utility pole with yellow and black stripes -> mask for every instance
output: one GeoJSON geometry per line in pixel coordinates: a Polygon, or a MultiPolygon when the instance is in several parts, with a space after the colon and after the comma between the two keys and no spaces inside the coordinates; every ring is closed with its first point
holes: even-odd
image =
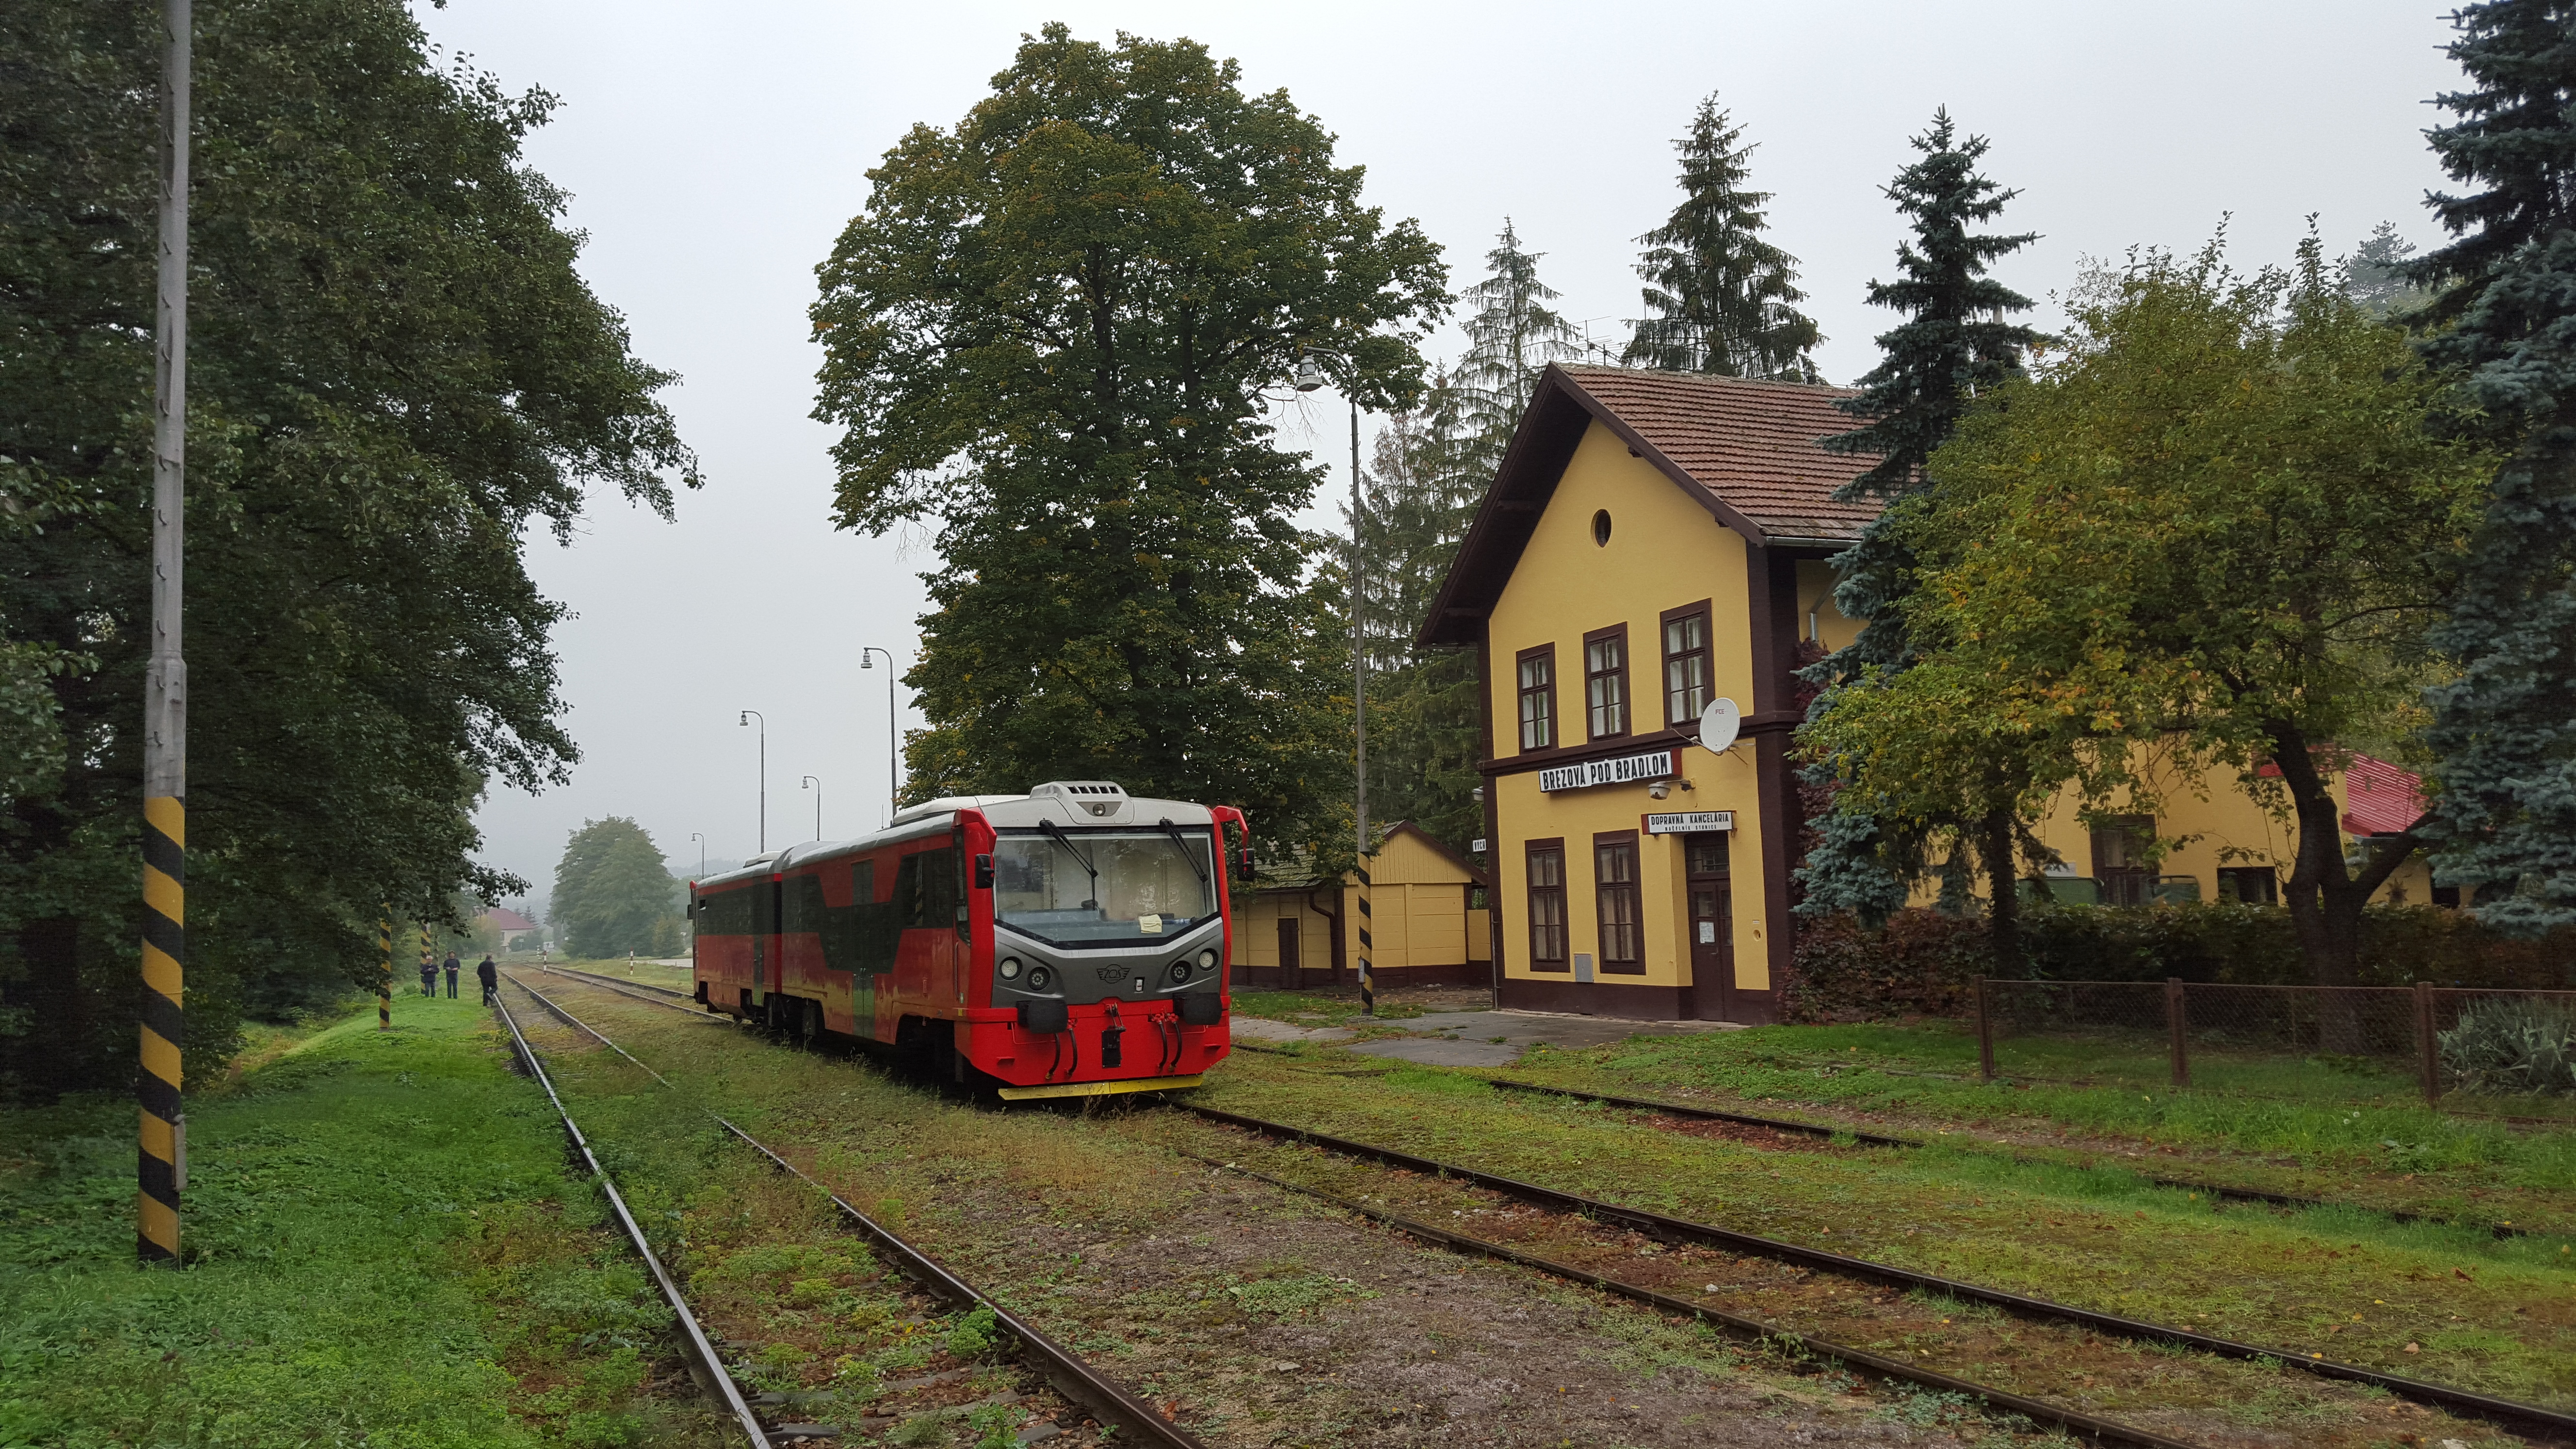
{"type": "Polygon", "coordinates": [[[180,1196],[185,1180],[185,1123],[182,1105],[186,740],[186,677],[181,645],[185,432],[191,34],[191,0],[163,0],[165,34],[158,239],[151,573],[151,645],[145,683],[142,976],[139,1073],[138,1256],[143,1265],[179,1260],[180,1196]]]}

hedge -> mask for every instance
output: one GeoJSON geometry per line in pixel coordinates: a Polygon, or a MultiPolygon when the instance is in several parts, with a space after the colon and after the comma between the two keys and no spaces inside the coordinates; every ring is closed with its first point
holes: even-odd
{"type": "MultiPolygon", "coordinates": [[[[1788,1021],[1825,1022],[1968,1014],[1970,982],[1982,975],[2016,974],[2039,980],[2163,980],[2251,984],[2305,984],[2308,979],[2286,909],[2221,901],[2133,907],[2029,906],[2023,913],[2024,961],[2018,974],[1995,971],[1984,918],[1953,916],[1922,907],[1899,911],[1877,932],[1844,915],[1804,923],[1781,1005],[1788,1021]]],[[[2564,931],[2534,941],[2503,937],[2462,912],[2428,905],[2381,905],[2364,910],[2359,984],[2404,986],[2420,980],[2459,986],[2567,989],[2576,983],[2576,932],[2564,931]]]]}

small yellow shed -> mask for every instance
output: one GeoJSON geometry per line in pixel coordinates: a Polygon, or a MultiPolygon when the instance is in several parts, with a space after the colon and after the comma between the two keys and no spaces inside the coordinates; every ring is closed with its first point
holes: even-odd
{"type": "MultiPolygon", "coordinates": [[[[1369,865],[1372,962],[1380,990],[1410,984],[1488,982],[1491,970],[1491,930],[1484,874],[1444,844],[1408,821],[1387,828],[1369,865]]],[[[1233,984],[1249,989],[1302,989],[1355,983],[1359,884],[1349,872],[1338,880],[1264,871],[1265,886],[1235,896],[1233,984]]]]}

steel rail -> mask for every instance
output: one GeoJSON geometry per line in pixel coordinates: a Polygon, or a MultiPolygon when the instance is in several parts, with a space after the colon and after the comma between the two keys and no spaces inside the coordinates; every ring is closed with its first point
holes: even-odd
{"type": "Polygon", "coordinates": [[[1555,1276],[1646,1305],[1673,1316],[1709,1322],[1757,1340],[1788,1343],[1814,1355],[1856,1366],[1876,1375],[1946,1392],[1970,1395],[1998,1408],[2105,1443],[2129,1444],[2148,1449],[2197,1449],[2191,1444],[2131,1426],[1911,1364],[1775,1324],[1699,1304],[1655,1290],[1400,1215],[1328,1191],[1290,1181],[1234,1163],[1184,1150],[1184,1156],[1319,1200],[1462,1254],[1489,1257],[1555,1276]]]}
{"type": "MultiPolygon", "coordinates": [[[[1938,1147],[1947,1144],[1792,1119],[1780,1118],[1491,1077],[1479,1078],[1494,1086],[1528,1093],[1554,1095],[1629,1109],[1659,1112],[1693,1119],[1723,1121],[1824,1138],[1847,1136],[1866,1145],[1918,1149],[1938,1147]]],[[[2136,1177],[2156,1187],[2196,1191],[2216,1197],[2299,1209],[2340,1208],[2369,1213],[2400,1223],[2472,1228],[2480,1226],[2457,1219],[2157,1175],[2139,1172],[2136,1177]]],[[[2071,1167],[2075,1165],[2009,1151],[2000,1155],[2019,1165],[2071,1167]]],[[[2485,1229],[2498,1239],[2531,1235],[2531,1230],[2490,1223],[2485,1229]]]]}
{"type": "MultiPolygon", "coordinates": [[[[1176,1449],[1207,1449],[1203,1442],[1169,1420],[1054,1340],[851,1204],[847,1200],[718,1113],[708,1110],[706,1114],[727,1132],[785,1172],[818,1191],[904,1275],[933,1296],[958,1308],[984,1307],[1046,1379],[1070,1401],[1145,1442],[1176,1449]]],[[[567,1022],[605,1044],[672,1091],[676,1086],[622,1047],[514,976],[511,981],[567,1022]]]]}
{"type": "Polygon", "coordinates": [[[774,1449],[769,1436],[704,1332],[681,1291],[653,1250],[615,1185],[570,1114],[515,1018],[497,996],[494,1003],[511,1035],[515,1051],[538,1082],[561,1119],[570,1142],[589,1169],[636,1252],[641,1257],[680,1326],[684,1344],[727,1409],[744,1430],[755,1449],[774,1449]]]}
{"type": "MultiPolygon", "coordinates": [[[[639,999],[653,999],[666,997],[690,1004],[687,1008],[696,1014],[711,1016],[726,1015],[696,1006],[694,997],[678,990],[636,981],[562,967],[545,966],[539,969],[545,972],[577,979],[633,994],[640,992],[653,992],[656,996],[639,999]]],[[[670,1004],[656,1000],[658,1004],[670,1004]]]]}
{"type": "Polygon", "coordinates": [[[1335,1153],[1426,1174],[1470,1182],[1540,1206],[1624,1225],[1657,1240],[1698,1242],[1841,1274],[1986,1303],[2029,1318],[2063,1321],[2125,1338],[2175,1343],[2230,1358],[2277,1361],[2318,1377],[2367,1384],[2403,1398],[2492,1421],[2541,1426],[2562,1435],[2576,1430],[2576,1414],[2399,1376],[2284,1349],[2244,1343],[2189,1329],[2142,1321],[1622,1205],[1388,1148],[1190,1103],[1171,1103],[1169,1108],[1273,1138],[1311,1144],[1335,1153]]]}

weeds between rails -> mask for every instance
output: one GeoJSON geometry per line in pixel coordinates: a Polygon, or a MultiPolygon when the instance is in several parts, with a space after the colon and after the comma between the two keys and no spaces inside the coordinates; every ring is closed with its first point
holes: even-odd
{"type": "Polygon", "coordinates": [[[515,1052],[544,1091],[562,1121],[570,1143],[600,1187],[614,1215],[671,1309],[697,1376],[741,1426],[755,1449],[770,1449],[771,1442],[764,1427],[707,1336],[680,1289],[660,1261],[606,1170],[602,1167],[507,1006],[496,999],[494,1003],[510,1034],[515,1052]]]}
{"type": "MultiPolygon", "coordinates": [[[[1016,1344],[1023,1359],[1072,1403],[1145,1443],[1176,1449],[1206,1449],[1198,1439],[1169,1421],[1075,1355],[959,1277],[721,1115],[710,1111],[707,1115],[731,1137],[754,1150],[774,1168],[793,1177],[825,1196],[843,1220],[853,1227],[906,1278],[953,1309],[988,1311],[1006,1341],[1016,1344]]],[[[515,976],[511,983],[571,1026],[595,1038],[669,1090],[674,1084],[602,1033],[515,976]]]]}
{"type": "MultiPolygon", "coordinates": [[[[1493,1087],[1538,1095],[1549,1095],[1634,1111],[1652,1112],[1693,1120],[1719,1121],[1826,1140],[1848,1139],[1857,1145],[1918,1150],[1952,1145],[1840,1126],[1492,1077],[1474,1077],[1493,1087]]],[[[2482,1229],[2501,1241],[2533,1235],[2529,1230],[2505,1224],[2474,1224],[2447,1217],[2224,1185],[2192,1179],[2137,1173],[2138,1180],[2155,1187],[2203,1193],[2215,1198],[2297,1210],[2336,1209],[2380,1217],[2397,1224],[2482,1229]]],[[[2019,1152],[1990,1153],[1976,1147],[1967,1149],[2022,1165],[2044,1167],[2065,1165],[2019,1152]]],[[[1295,1057],[1300,1054],[1240,1041],[1235,1048],[1295,1057]]],[[[1369,1068],[1368,1074],[1382,1073],[1388,1068],[1369,1068]]]]}
{"type": "Polygon", "coordinates": [[[1393,1149],[1189,1103],[1173,1103],[1174,1110],[1278,1140],[1309,1144],[1336,1154],[1420,1174],[1468,1182],[1547,1209],[1619,1225],[1658,1241],[1695,1243],[1851,1277],[1988,1305],[2025,1318],[2071,1323],[2097,1333],[2149,1343],[2189,1347],[2223,1357],[2292,1366],[2317,1377],[2372,1386],[2400,1398],[2497,1423],[2542,1430],[2562,1440],[2576,1434],[2576,1415],[2279,1349],[2233,1341],[2187,1328],[2145,1322],[1608,1202],[1393,1149]]]}

